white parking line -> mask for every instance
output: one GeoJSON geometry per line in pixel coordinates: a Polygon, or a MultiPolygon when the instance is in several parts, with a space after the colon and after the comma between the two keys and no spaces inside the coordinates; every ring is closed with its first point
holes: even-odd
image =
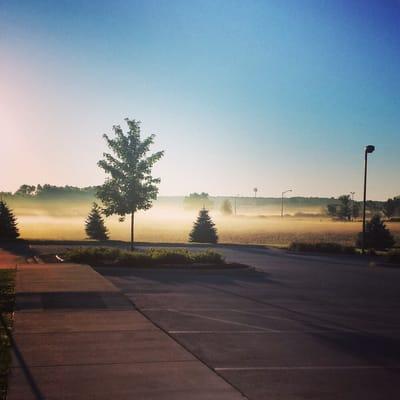
{"type": "Polygon", "coordinates": [[[400,369],[400,366],[386,366],[382,365],[360,366],[303,366],[287,367],[283,366],[259,367],[217,367],[213,369],[216,371],[254,371],[261,370],[272,371],[301,370],[358,370],[381,369],[393,369],[395,370],[400,369]]]}
{"type": "Polygon", "coordinates": [[[260,333],[264,333],[268,334],[273,333],[277,333],[275,332],[265,332],[258,330],[243,330],[227,331],[221,330],[217,331],[213,330],[204,331],[196,330],[171,330],[167,333],[174,334],[243,334],[260,333]]]}
{"type": "Polygon", "coordinates": [[[204,316],[199,314],[187,312],[180,311],[173,309],[167,309],[167,311],[169,311],[184,315],[193,316],[195,317],[218,322],[230,324],[232,325],[243,326],[250,328],[253,328],[262,331],[271,332],[275,332],[275,333],[279,332],[279,331],[254,325],[247,324],[229,320],[204,316]]]}
{"type": "Polygon", "coordinates": [[[227,311],[230,311],[238,313],[251,315],[256,316],[263,318],[270,319],[282,320],[287,321],[294,322],[294,320],[287,317],[281,317],[273,316],[265,314],[261,314],[252,312],[245,311],[233,309],[227,311]]]}
{"type": "Polygon", "coordinates": [[[349,330],[334,330],[330,329],[322,330],[265,330],[258,329],[256,330],[207,330],[171,330],[167,333],[176,334],[210,334],[208,333],[217,334],[277,334],[311,334],[334,333],[353,333],[359,331],[349,330]]]}

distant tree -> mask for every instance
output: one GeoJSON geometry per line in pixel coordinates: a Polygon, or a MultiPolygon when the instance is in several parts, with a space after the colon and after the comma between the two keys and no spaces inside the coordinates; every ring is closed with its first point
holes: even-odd
{"type": "Polygon", "coordinates": [[[327,213],[330,217],[335,218],[337,217],[337,205],[335,204],[328,204],[327,207],[327,213]]]}
{"type": "Polygon", "coordinates": [[[230,200],[226,199],[222,202],[221,209],[221,213],[224,215],[232,215],[233,211],[232,208],[232,204],[230,200]]]}
{"type": "Polygon", "coordinates": [[[383,205],[383,212],[385,216],[389,219],[400,213],[400,198],[392,198],[394,199],[389,198],[383,205]]]}
{"type": "Polygon", "coordinates": [[[382,202],[367,200],[366,203],[366,210],[368,215],[372,216],[378,214],[380,214],[383,210],[383,204],[382,202]]]}
{"type": "Polygon", "coordinates": [[[19,236],[19,232],[16,219],[11,209],[7,205],[4,201],[0,201],[0,240],[16,240],[19,236]]]}
{"type": "MultiPolygon", "coordinates": [[[[381,219],[379,215],[374,215],[370,221],[366,225],[365,244],[365,248],[373,249],[378,250],[384,250],[393,247],[395,243],[395,241],[392,235],[389,230],[381,219]]],[[[357,238],[357,246],[362,247],[363,236],[361,231],[357,238]]]]}
{"type": "Polygon", "coordinates": [[[352,215],[352,203],[350,195],[343,195],[338,198],[340,202],[338,210],[338,217],[343,220],[350,220],[352,215]]]}
{"type": "Polygon", "coordinates": [[[153,165],[163,156],[164,152],[160,151],[147,156],[151,145],[153,144],[155,136],[151,134],[148,138],[141,139],[140,121],[125,119],[128,126],[128,130],[125,134],[119,125],[113,126],[115,138],[110,138],[106,135],[103,136],[107,143],[113,154],[107,153],[103,153],[104,159],[99,161],[98,164],[109,176],[103,185],[98,189],[97,196],[105,205],[104,212],[106,216],[116,214],[120,216],[122,221],[127,214],[131,214],[131,248],[133,251],[134,235],[134,214],[139,210],[148,210],[152,205],[152,201],[157,198],[158,190],[159,178],[154,178],[151,174],[153,165]]]}
{"type": "Polygon", "coordinates": [[[31,196],[35,193],[36,187],[33,185],[22,184],[19,188],[15,193],[15,195],[30,196],[31,196]]]}
{"type": "Polygon", "coordinates": [[[91,210],[85,222],[85,230],[88,238],[96,240],[108,240],[109,238],[107,229],[105,225],[104,220],[101,214],[101,210],[97,203],[94,202],[91,210]]]}
{"type": "Polygon", "coordinates": [[[209,215],[208,210],[203,208],[199,213],[198,217],[194,225],[192,230],[189,235],[189,242],[208,243],[218,243],[218,237],[215,225],[209,215]]]}
{"type": "Polygon", "coordinates": [[[356,219],[360,217],[361,208],[359,203],[355,202],[353,202],[352,207],[352,218],[355,219],[356,219]]]}
{"type": "Polygon", "coordinates": [[[212,207],[213,203],[210,199],[208,193],[203,192],[199,193],[195,192],[194,193],[190,193],[189,196],[186,196],[183,201],[185,210],[186,209],[194,209],[205,208],[209,209],[212,207]]]}

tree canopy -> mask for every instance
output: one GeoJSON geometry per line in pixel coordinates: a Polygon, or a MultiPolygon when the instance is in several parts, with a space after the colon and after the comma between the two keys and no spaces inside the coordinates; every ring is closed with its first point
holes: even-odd
{"type": "Polygon", "coordinates": [[[141,137],[141,133],[140,122],[134,119],[125,119],[128,129],[125,133],[119,125],[113,125],[114,138],[103,134],[111,153],[103,153],[103,159],[98,162],[99,167],[103,169],[107,175],[105,182],[97,191],[97,195],[104,205],[104,212],[106,216],[117,214],[123,219],[127,214],[131,214],[131,242],[133,245],[134,213],[139,210],[147,210],[152,206],[152,202],[157,198],[159,179],[152,176],[152,168],[157,161],[163,156],[164,152],[159,151],[148,156],[147,154],[154,141],[155,136],[151,135],[143,139],[141,137]]]}

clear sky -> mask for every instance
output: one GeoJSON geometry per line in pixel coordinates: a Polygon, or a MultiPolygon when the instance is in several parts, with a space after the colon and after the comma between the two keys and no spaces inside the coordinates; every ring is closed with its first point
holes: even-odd
{"type": "Polygon", "coordinates": [[[383,199],[400,193],[400,2],[392,0],[351,0],[187,1],[46,1],[0,0],[0,190],[14,190],[22,183],[68,184],[82,186],[100,184],[104,178],[96,163],[106,149],[101,135],[128,117],[142,120],[143,133],[157,135],[155,150],[164,148],[167,153],[154,172],[162,178],[160,195],[186,194],[193,191],[205,191],[215,195],[251,195],[253,186],[259,187],[259,196],[278,196],[282,190],[293,188],[293,195],[334,196],[352,191],[360,198],[362,189],[363,147],[371,142],[378,150],[370,157],[369,198],[383,199]]]}

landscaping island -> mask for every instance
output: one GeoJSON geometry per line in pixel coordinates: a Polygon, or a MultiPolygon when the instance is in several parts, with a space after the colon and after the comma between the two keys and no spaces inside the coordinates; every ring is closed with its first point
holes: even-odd
{"type": "Polygon", "coordinates": [[[68,250],[60,256],[64,261],[78,263],[88,264],[94,267],[108,266],[143,268],[243,268],[249,268],[248,266],[236,263],[227,263],[224,257],[219,253],[211,250],[203,251],[191,251],[183,249],[157,249],[153,248],[128,251],[115,248],[99,247],[88,247],[68,250]]]}

